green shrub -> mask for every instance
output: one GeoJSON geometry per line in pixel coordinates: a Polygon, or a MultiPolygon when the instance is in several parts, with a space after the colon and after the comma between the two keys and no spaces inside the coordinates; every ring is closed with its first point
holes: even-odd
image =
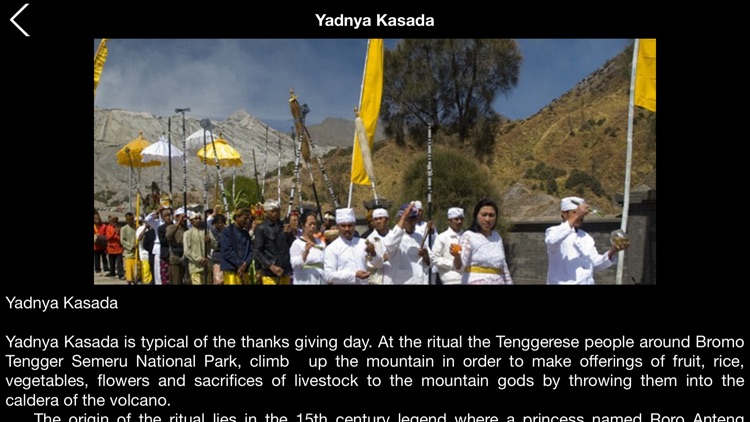
{"type": "MultiPolygon", "coordinates": [[[[261,201],[257,184],[254,178],[242,175],[235,176],[234,198],[232,188],[233,183],[231,173],[223,172],[222,175],[227,202],[229,209],[227,213],[230,216],[232,211],[238,208],[246,208],[261,201]]],[[[214,192],[214,196],[210,195],[208,198],[219,198],[219,202],[223,204],[223,200],[221,196],[221,192],[214,192]]],[[[209,200],[209,207],[215,207],[216,204],[212,204],[210,199],[209,200]]],[[[275,190],[272,195],[275,199],[275,190]]],[[[270,194],[267,189],[266,193],[270,194]]]]}
{"type": "Polygon", "coordinates": [[[590,175],[577,169],[573,169],[570,174],[564,185],[566,189],[575,190],[579,195],[583,195],[585,188],[589,188],[595,195],[602,197],[609,197],[602,187],[600,182],[597,178],[590,175]]]}
{"type": "Polygon", "coordinates": [[[547,193],[550,194],[556,194],[558,191],[558,187],[557,182],[553,179],[549,179],[547,182],[547,193]]]}
{"type": "MultiPolygon", "coordinates": [[[[433,149],[432,158],[433,175],[432,180],[432,210],[433,220],[439,229],[443,230],[448,227],[446,214],[448,209],[452,207],[459,207],[464,208],[466,215],[465,228],[471,224],[471,214],[477,202],[484,198],[489,198],[497,202],[502,215],[502,207],[499,193],[493,188],[491,175],[477,165],[476,161],[459,152],[447,149],[433,149]]],[[[401,184],[401,194],[391,213],[391,226],[396,223],[395,215],[399,205],[414,200],[422,201],[425,211],[425,219],[428,219],[427,186],[427,159],[426,154],[420,154],[414,158],[411,164],[403,174],[401,184]]],[[[506,225],[501,214],[498,227],[506,225]]]]}

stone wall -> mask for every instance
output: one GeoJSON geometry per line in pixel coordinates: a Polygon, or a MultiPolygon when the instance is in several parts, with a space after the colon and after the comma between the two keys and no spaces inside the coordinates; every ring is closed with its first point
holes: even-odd
{"type": "MultiPolygon", "coordinates": [[[[622,281],[622,285],[647,284],[656,284],[656,190],[645,186],[634,189],[631,194],[628,215],[628,234],[632,243],[625,253],[622,281]]],[[[559,224],[561,220],[537,220],[535,221],[513,221],[513,227],[505,240],[506,252],[508,261],[515,284],[546,284],[546,278],[548,261],[544,237],[545,231],[548,227],[559,224]]],[[[600,218],[592,215],[586,219],[582,228],[593,237],[598,251],[602,253],[610,248],[610,233],[620,228],[622,222],[621,218],[600,218]]],[[[617,264],[607,269],[596,273],[594,277],[597,284],[615,284],[617,264]]],[[[622,204],[623,197],[619,197],[618,201],[622,204]]]]}
{"type": "MultiPolygon", "coordinates": [[[[560,221],[550,220],[530,222],[515,222],[513,227],[505,242],[508,262],[515,284],[546,284],[548,260],[545,242],[545,231],[548,227],[559,224],[560,221]]],[[[611,248],[609,239],[611,231],[619,229],[621,223],[619,219],[588,217],[582,228],[594,238],[597,250],[602,253],[611,248]]],[[[594,277],[597,284],[615,284],[616,274],[616,264],[607,269],[596,273],[594,277]]],[[[623,273],[623,280],[629,280],[627,258],[623,273]]]]}

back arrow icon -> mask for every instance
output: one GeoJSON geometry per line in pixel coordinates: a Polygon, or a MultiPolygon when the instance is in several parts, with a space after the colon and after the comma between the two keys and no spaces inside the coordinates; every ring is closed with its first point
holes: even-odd
{"type": "Polygon", "coordinates": [[[26,3],[28,4],[25,4],[14,14],[12,18],[10,18],[11,23],[12,23],[27,37],[29,37],[29,34],[24,31],[21,26],[20,26],[13,20],[30,4],[26,3]]]}

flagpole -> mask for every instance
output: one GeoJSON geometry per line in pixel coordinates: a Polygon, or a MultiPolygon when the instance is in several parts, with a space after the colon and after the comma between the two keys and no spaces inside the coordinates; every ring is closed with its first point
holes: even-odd
{"type": "MultiPolygon", "coordinates": [[[[427,192],[428,214],[428,221],[432,224],[432,178],[433,174],[432,163],[432,147],[431,128],[431,124],[428,122],[427,151],[427,192]]],[[[431,249],[433,245],[432,228],[430,223],[426,226],[427,231],[425,234],[429,239],[428,245],[431,249]]],[[[434,275],[431,267],[428,274],[428,284],[432,285],[435,284],[434,275]]]]}
{"type": "MultiPolygon", "coordinates": [[[[626,167],[624,187],[623,209],[621,225],[621,229],[627,233],[631,177],[632,157],[632,146],[633,124],[634,106],[635,86],[637,61],[639,46],[639,39],[635,39],[634,43],[632,64],[631,69],[630,92],[628,106],[627,148],[626,159],[626,167]]],[[[622,284],[624,254],[625,250],[618,251],[618,259],[615,284],[620,285],[622,284]]]]}
{"type": "MultiPolygon", "coordinates": [[[[361,109],[361,105],[363,96],[367,66],[367,62],[369,57],[369,48],[371,40],[372,39],[368,39],[366,52],[365,64],[364,62],[362,81],[361,85],[360,96],[358,104],[358,109],[361,109]]],[[[353,182],[351,179],[351,174],[353,174],[354,166],[354,161],[352,158],[352,164],[350,174],[350,183],[348,200],[347,204],[347,208],[351,208],[351,202],[353,187],[353,182]]],[[[353,149],[353,155],[354,153],[354,147],[353,149]]]]}

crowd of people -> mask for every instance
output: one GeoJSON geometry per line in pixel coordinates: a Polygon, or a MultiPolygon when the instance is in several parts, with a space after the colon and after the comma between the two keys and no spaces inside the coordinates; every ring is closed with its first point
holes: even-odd
{"type": "MultiPolygon", "coordinates": [[[[118,278],[130,284],[159,285],[202,284],[225,285],[319,285],[342,284],[384,285],[473,284],[513,285],[513,281],[507,262],[502,238],[496,229],[499,213],[498,205],[493,200],[483,199],[473,209],[471,224],[464,230],[465,211],[457,206],[447,210],[448,227],[442,232],[425,220],[421,202],[415,201],[400,206],[390,227],[390,213],[382,207],[367,211],[368,229],[364,234],[357,233],[354,209],[346,208],[326,212],[321,223],[314,212],[293,213],[282,220],[279,201],[268,200],[255,211],[243,207],[234,211],[229,219],[223,214],[208,210],[203,213],[161,205],[153,212],[136,220],[136,215],[127,212],[125,225],[120,225],[117,217],[110,216],[105,224],[98,213],[94,213],[94,273],[118,278]]],[[[549,264],[546,284],[594,284],[593,273],[617,263],[617,252],[628,247],[627,242],[613,242],[610,249],[601,255],[597,250],[593,238],[580,228],[591,208],[581,197],[562,198],[560,208],[561,224],[546,229],[545,238],[549,264]]]]}

